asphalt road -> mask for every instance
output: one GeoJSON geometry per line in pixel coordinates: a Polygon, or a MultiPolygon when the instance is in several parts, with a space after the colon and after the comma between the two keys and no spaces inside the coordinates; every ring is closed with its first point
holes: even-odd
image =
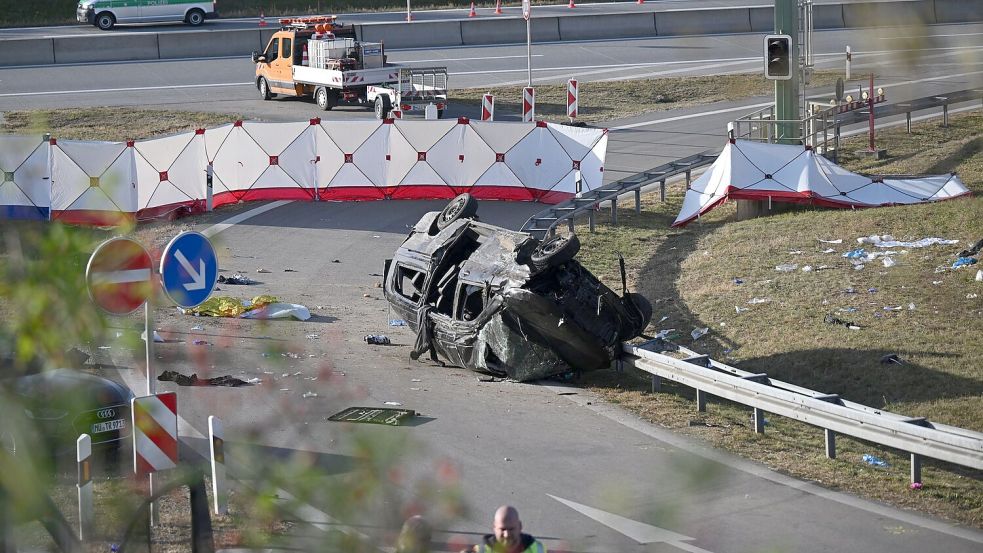
{"type": "MultiPolygon", "coordinates": [[[[575,2],[575,9],[568,8],[568,2],[549,6],[533,6],[534,17],[593,14],[650,12],[682,9],[768,5],[770,2],[749,0],[650,0],[640,5],[636,2],[588,3],[575,2]]],[[[0,39],[39,37],[70,36],[105,33],[92,25],[71,25],[31,27],[0,29],[0,39]]],[[[347,24],[357,24],[406,21],[406,10],[390,12],[362,12],[337,14],[340,22],[347,24]]],[[[256,28],[259,23],[258,12],[255,17],[225,18],[206,21],[202,30],[231,30],[256,28]]],[[[464,19],[469,17],[469,9],[449,9],[445,10],[411,10],[413,21],[434,21],[464,19]]],[[[145,32],[169,32],[185,30],[190,28],[182,23],[167,24],[142,24],[120,25],[112,33],[145,32]]],[[[505,2],[511,6],[503,6],[501,15],[495,13],[494,7],[476,8],[476,16],[483,18],[514,18],[523,17],[519,2],[505,2]]],[[[814,4],[862,2],[866,0],[817,0],[814,4]]],[[[279,18],[266,17],[267,25],[274,26],[279,18]]],[[[311,2],[312,8],[318,4],[311,2]]],[[[67,16],[75,16],[73,12],[67,16]]]]}
{"type": "MultiPolygon", "coordinates": [[[[404,328],[388,326],[388,309],[376,284],[384,262],[423,212],[440,208],[443,202],[401,202],[283,203],[213,236],[224,272],[243,271],[262,283],[244,288],[225,287],[220,293],[247,297],[266,292],[310,307],[315,317],[306,323],[193,318],[158,309],[158,329],[172,342],[155,346],[160,369],[169,368],[206,377],[224,374],[263,380],[263,385],[247,388],[179,388],[164,382],[157,388],[179,390],[185,444],[200,451],[207,415],[218,415],[226,421],[232,474],[247,474],[292,451],[302,451],[331,472],[344,473],[357,458],[349,437],[355,426],[325,421],[326,417],[351,405],[381,406],[392,401],[422,413],[418,425],[400,428],[359,426],[369,437],[410,438],[419,446],[400,463],[409,476],[434,475],[446,461],[454,464],[470,512],[452,526],[438,528],[437,541],[487,532],[495,506],[507,502],[518,505],[526,528],[552,547],[581,552],[618,552],[887,551],[979,551],[982,534],[818,488],[707,448],[637,420],[584,394],[552,386],[477,382],[471,372],[407,360],[413,336],[404,328]],[[362,341],[364,334],[388,334],[397,346],[371,348],[362,341]]],[[[0,111],[33,107],[146,106],[243,113],[252,118],[299,120],[316,115],[313,105],[297,101],[260,102],[250,84],[251,63],[225,59],[0,70],[0,111]]],[[[893,101],[980,85],[983,25],[952,25],[905,33],[906,41],[919,41],[922,55],[911,58],[907,44],[867,30],[817,32],[819,60],[838,66],[843,43],[854,46],[856,74],[876,66],[893,101]]],[[[599,42],[537,46],[537,67],[565,67],[537,78],[620,78],[672,71],[667,75],[746,71],[760,67],[760,35],[599,42]]],[[[726,121],[754,108],[749,100],[613,122],[606,174],[639,170],[722,143],[726,121]]],[[[517,47],[391,52],[395,60],[439,60],[451,67],[455,86],[488,86],[521,80],[522,60],[511,58],[517,47]]],[[[516,228],[540,205],[481,202],[482,220],[516,228]]],[[[138,368],[142,353],[105,350],[119,366],[138,368]]],[[[120,371],[133,388],[143,389],[138,369],[120,371]]],[[[340,109],[328,117],[365,118],[369,113],[340,109]]],[[[404,499],[413,494],[410,483],[393,485],[395,495],[404,499]]],[[[314,509],[334,517],[330,503],[311,499],[314,509]]],[[[297,496],[305,489],[299,481],[286,489],[297,496]]]]}

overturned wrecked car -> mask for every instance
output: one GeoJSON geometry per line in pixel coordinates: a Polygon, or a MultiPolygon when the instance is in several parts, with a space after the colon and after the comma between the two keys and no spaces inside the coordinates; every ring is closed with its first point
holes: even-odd
{"type": "Polygon", "coordinates": [[[386,267],[383,292],[395,311],[418,335],[411,357],[415,359],[429,351],[433,360],[521,381],[536,379],[573,371],[586,371],[608,367],[619,343],[643,332],[651,316],[651,306],[643,296],[627,292],[622,261],[622,296],[617,295],[574,259],[581,245],[575,234],[556,235],[541,241],[525,233],[513,231],[480,222],[477,218],[477,202],[468,194],[460,194],[441,211],[424,214],[386,267]]]}

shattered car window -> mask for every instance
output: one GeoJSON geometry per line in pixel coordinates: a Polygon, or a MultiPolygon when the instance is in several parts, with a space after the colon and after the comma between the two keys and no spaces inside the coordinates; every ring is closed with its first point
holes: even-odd
{"type": "Polygon", "coordinates": [[[477,202],[465,193],[452,200],[443,211],[425,214],[393,256],[394,269],[385,278],[384,293],[393,308],[418,336],[411,358],[416,359],[427,351],[434,360],[520,381],[532,380],[573,371],[595,370],[609,366],[621,342],[640,334],[650,321],[651,308],[645,297],[627,292],[624,273],[620,297],[575,260],[580,241],[573,234],[550,237],[542,242],[527,234],[477,221],[477,202]]]}

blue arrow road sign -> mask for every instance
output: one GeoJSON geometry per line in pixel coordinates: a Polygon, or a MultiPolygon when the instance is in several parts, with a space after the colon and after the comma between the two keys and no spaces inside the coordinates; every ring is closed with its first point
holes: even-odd
{"type": "Polygon", "coordinates": [[[212,245],[204,235],[191,231],[185,231],[174,237],[164,250],[161,261],[161,274],[164,291],[180,307],[194,307],[206,300],[214,288],[218,274],[217,259],[212,245]]]}

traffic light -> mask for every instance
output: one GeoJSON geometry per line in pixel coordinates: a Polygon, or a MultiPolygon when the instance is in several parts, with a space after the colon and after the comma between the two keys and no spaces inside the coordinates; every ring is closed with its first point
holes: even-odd
{"type": "Polygon", "coordinates": [[[792,78],[792,44],[790,35],[766,35],[764,40],[765,74],[765,78],[773,80],[788,80],[792,78]]]}

